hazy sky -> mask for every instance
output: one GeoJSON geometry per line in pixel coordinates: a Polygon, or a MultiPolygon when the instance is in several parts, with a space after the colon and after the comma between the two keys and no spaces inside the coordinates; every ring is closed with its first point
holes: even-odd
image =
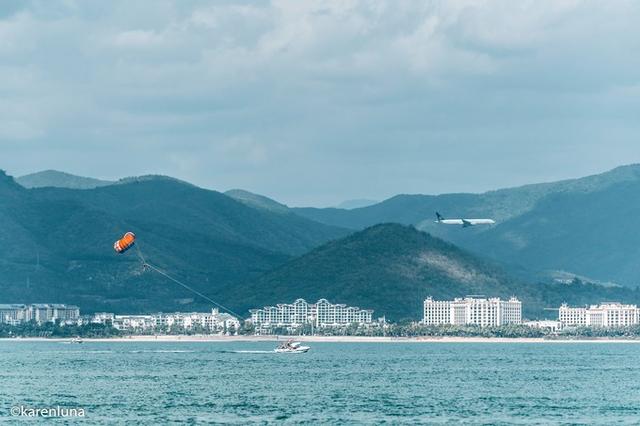
{"type": "Polygon", "coordinates": [[[482,190],[584,175],[640,160],[640,2],[634,1],[326,1],[216,2],[184,1],[1,1],[0,6],[0,167],[15,176],[50,168],[104,179],[160,172],[220,191],[237,187],[269,195],[292,205],[331,205],[350,198],[382,199],[397,193],[434,193],[482,190]]]}

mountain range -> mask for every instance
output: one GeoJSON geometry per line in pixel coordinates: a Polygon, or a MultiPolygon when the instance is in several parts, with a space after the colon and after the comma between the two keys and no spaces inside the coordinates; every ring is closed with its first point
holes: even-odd
{"type": "Polygon", "coordinates": [[[487,256],[511,270],[529,277],[564,275],[581,276],[595,282],[610,282],[633,287],[640,284],[640,265],[636,260],[640,254],[640,185],[640,165],[621,166],[608,172],[583,178],[504,189],[478,194],[399,195],[372,206],[350,210],[337,209],[297,208],[292,209],[295,213],[321,223],[357,230],[379,223],[390,222],[412,225],[482,256],[487,256]],[[464,228],[434,224],[436,210],[447,217],[488,217],[497,220],[496,226],[464,228]]]}
{"type": "Polygon", "coordinates": [[[274,269],[248,285],[246,307],[278,303],[285,299],[290,302],[299,297],[314,301],[324,297],[352,305],[370,308],[392,319],[420,316],[422,301],[428,296],[443,298],[461,297],[468,294],[486,294],[507,297],[520,292],[521,287],[497,267],[459,249],[453,245],[408,226],[396,224],[380,224],[323,245],[274,269]]]}
{"type": "Polygon", "coordinates": [[[513,277],[497,264],[472,254],[440,239],[412,227],[398,224],[379,224],[337,240],[329,242],[268,272],[250,283],[234,298],[243,301],[240,309],[286,302],[291,303],[298,296],[314,302],[323,297],[351,305],[370,308],[391,320],[416,319],[422,315],[422,301],[430,295],[439,300],[447,300],[472,294],[507,298],[516,295],[523,301],[524,314],[530,318],[546,316],[545,308],[558,306],[564,302],[580,305],[600,300],[615,300],[640,301],[640,291],[618,287],[607,287],[585,283],[575,280],[567,284],[548,282],[528,282],[513,277]]]}
{"type": "Polygon", "coordinates": [[[635,237],[640,229],[635,219],[640,211],[640,166],[631,165],[586,178],[493,191],[481,194],[401,195],[371,206],[351,209],[292,208],[266,197],[238,189],[220,193],[164,176],[147,176],[123,179],[91,187],[91,179],[49,171],[40,174],[36,185],[0,173],[0,303],[50,302],[77,303],[84,311],[147,312],[155,310],[192,310],[208,308],[208,303],[142,266],[141,258],[236,311],[305,297],[312,301],[323,296],[333,302],[355,304],[392,319],[419,318],[421,300],[429,294],[440,299],[475,294],[521,297],[525,303],[525,312],[532,317],[544,315],[543,308],[563,302],[593,303],[606,299],[636,301],[638,292],[613,285],[583,284],[580,280],[622,283],[633,287],[637,274],[635,237]],[[495,217],[497,226],[461,228],[434,224],[432,216],[436,210],[449,217],[495,217]],[[137,248],[122,256],[114,255],[111,243],[128,230],[138,235],[137,248]],[[563,278],[556,283],[550,276],[563,278]]]}
{"type": "Polygon", "coordinates": [[[113,184],[113,181],[102,180],[93,178],[78,176],[67,173],[54,170],[47,170],[22,176],[15,179],[17,183],[26,188],[56,187],[60,188],[79,189],[90,189],[113,184]]]}
{"type": "Polygon", "coordinates": [[[225,299],[225,292],[238,283],[245,282],[328,240],[345,235],[347,231],[315,222],[291,213],[279,214],[249,207],[221,193],[204,189],[173,179],[155,176],[123,180],[117,184],[82,190],[50,187],[27,189],[19,185],[9,176],[2,174],[0,180],[0,281],[3,302],[45,302],[76,303],[86,310],[142,311],[175,309],[181,303],[192,304],[194,309],[205,305],[202,301],[158,275],[144,270],[137,251],[131,251],[122,256],[115,255],[112,243],[128,230],[137,234],[137,247],[148,262],[190,283],[192,287],[209,295],[215,300],[225,299]]]}

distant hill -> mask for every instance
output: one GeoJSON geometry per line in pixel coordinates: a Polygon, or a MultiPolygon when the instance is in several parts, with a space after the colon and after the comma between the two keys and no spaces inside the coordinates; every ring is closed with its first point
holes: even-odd
{"type": "Polygon", "coordinates": [[[581,179],[495,191],[482,194],[448,194],[437,196],[399,196],[369,207],[354,209],[292,209],[269,198],[234,189],[225,195],[165,176],[146,176],[122,179],[107,186],[84,190],[50,187],[26,189],[5,173],[0,173],[0,302],[62,302],[78,304],[85,311],[143,312],[182,309],[208,309],[208,304],[154,272],[143,270],[136,249],[118,257],[112,250],[113,241],[127,231],[134,231],[139,237],[137,246],[149,262],[234,310],[290,301],[300,296],[312,301],[320,297],[370,308],[393,319],[419,317],[421,300],[428,295],[444,298],[476,294],[522,297],[528,316],[543,316],[543,308],[566,302],[577,304],[614,300],[639,303],[638,292],[618,287],[582,284],[585,279],[637,285],[640,268],[635,260],[640,256],[636,236],[640,234],[640,166],[626,166],[604,174],[581,179]],[[499,219],[497,226],[466,228],[434,225],[432,216],[435,209],[448,216],[487,216],[499,219]],[[326,223],[349,225],[352,231],[326,223]],[[402,224],[374,225],[385,220],[402,224]]]}
{"type": "Polygon", "coordinates": [[[395,224],[381,224],[335,241],[330,242],[269,272],[236,293],[235,299],[243,301],[242,309],[269,304],[290,302],[299,297],[312,301],[325,297],[331,301],[375,309],[375,315],[384,315],[393,320],[405,318],[417,319],[421,318],[422,302],[428,295],[443,300],[473,294],[506,297],[516,295],[523,300],[525,312],[530,318],[550,315],[542,309],[548,306],[556,307],[564,301],[574,303],[596,303],[601,300],[615,298],[630,301],[638,300],[638,292],[620,288],[608,288],[592,285],[529,284],[511,277],[497,265],[473,255],[453,245],[411,227],[395,224]]]}
{"type": "Polygon", "coordinates": [[[291,213],[287,206],[267,197],[239,189],[235,189],[224,192],[224,194],[242,203],[251,207],[257,208],[279,213],[291,213]]]}
{"type": "Polygon", "coordinates": [[[26,175],[16,178],[16,182],[26,188],[32,188],[51,187],[77,189],[92,189],[112,184],[114,182],[86,177],[78,176],[54,170],[47,170],[26,175]]]}
{"type": "Polygon", "coordinates": [[[557,193],[546,197],[524,214],[503,222],[494,228],[469,240],[466,245],[472,249],[511,264],[533,265],[540,270],[573,272],[605,282],[610,281],[633,286],[640,285],[640,230],[640,180],[619,183],[598,191],[557,193]]]}
{"type": "Polygon", "coordinates": [[[483,255],[488,254],[497,261],[514,264],[534,272],[557,269],[603,281],[615,281],[622,284],[633,285],[640,283],[638,267],[634,257],[635,249],[630,239],[640,231],[635,208],[637,197],[632,191],[640,182],[640,165],[629,165],[601,174],[583,178],[504,189],[479,194],[399,195],[372,206],[353,210],[304,208],[293,209],[297,214],[322,223],[354,229],[363,229],[376,223],[393,222],[415,226],[432,234],[483,255]],[[497,220],[497,226],[464,229],[434,224],[435,210],[449,217],[489,217],[497,220]]]}
{"type": "Polygon", "coordinates": [[[630,165],[619,167],[608,172],[583,178],[547,183],[534,184],[486,192],[481,194],[463,193],[456,193],[437,195],[398,195],[371,206],[353,210],[333,208],[293,208],[298,214],[327,224],[354,229],[361,229],[379,223],[392,222],[417,225],[432,223],[435,218],[435,210],[446,216],[467,217],[488,216],[502,222],[530,211],[542,199],[553,194],[573,194],[598,192],[622,183],[640,181],[640,165],[630,165]]]}
{"type": "Polygon", "coordinates": [[[346,200],[339,204],[336,208],[341,209],[345,209],[349,210],[359,208],[367,207],[379,203],[375,200],[365,199],[355,199],[353,200],[346,200]]]}
{"type": "Polygon", "coordinates": [[[112,243],[126,231],[134,231],[138,237],[137,246],[149,261],[223,304],[232,302],[228,296],[235,286],[323,243],[346,234],[344,230],[314,222],[295,215],[284,215],[248,207],[223,194],[164,177],[147,177],[93,189],[81,190],[54,188],[25,189],[2,172],[0,181],[0,302],[57,302],[76,303],[84,310],[108,310],[118,312],[146,312],[155,310],[206,309],[209,305],[192,294],[153,272],[143,270],[135,249],[119,257],[112,249],[112,243]]]}

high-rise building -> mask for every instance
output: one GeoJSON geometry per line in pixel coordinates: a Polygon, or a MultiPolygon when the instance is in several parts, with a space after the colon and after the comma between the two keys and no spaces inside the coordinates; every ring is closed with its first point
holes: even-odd
{"type": "Polygon", "coordinates": [[[451,301],[438,301],[430,297],[424,301],[423,324],[428,325],[440,325],[444,324],[461,325],[498,326],[509,324],[520,324],[522,320],[522,304],[517,298],[513,297],[506,301],[496,298],[478,298],[474,297],[458,298],[451,301]]]}
{"type": "Polygon", "coordinates": [[[562,304],[559,310],[559,320],[563,327],[568,326],[576,327],[577,326],[587,326],[587,307],[570,307],[566,304],[562,304]]]}
{"type": "Polygon", "coordinates": [[[616,302],[604,302],[599,305],[592,305],[588,307],[570,307],[566,304],[561,305],[559,312],[559,320],[563,327],[577,327],[581,326],[590,327],[622,327],[634,325],[640,323],[640,311],[636,305],[626,305],[616,302]]]}
{"type": "Polygon", "coordinates": [[[34,321],[40,324],[48,322],[54,322],[58,321],[65,322],[70,322],[77,321],[81,315],[77,306],[61,304],[33,304],[29,305],[19,304],[4,304],[0,306],[0,323],[5,323],[15,325],[23,322],[34,321]]]}
{"type": "Polygon", "coordinates": [[[23,322],[28,321],[27,316],[27,305],[21,304],[0,304],[0,323],[15,325],[19,324],[23,322]]]}

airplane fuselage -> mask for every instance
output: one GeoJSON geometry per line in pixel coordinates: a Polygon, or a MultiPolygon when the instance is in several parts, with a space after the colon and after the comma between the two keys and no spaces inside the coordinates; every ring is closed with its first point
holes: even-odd
{"type": "Polygon", "coordinates": [[[495,221],[491,219],[441,219],[434,222],[447,225],[457,225],[465,227],[479,225],[488,225],[495,224],[495,221]]]}

